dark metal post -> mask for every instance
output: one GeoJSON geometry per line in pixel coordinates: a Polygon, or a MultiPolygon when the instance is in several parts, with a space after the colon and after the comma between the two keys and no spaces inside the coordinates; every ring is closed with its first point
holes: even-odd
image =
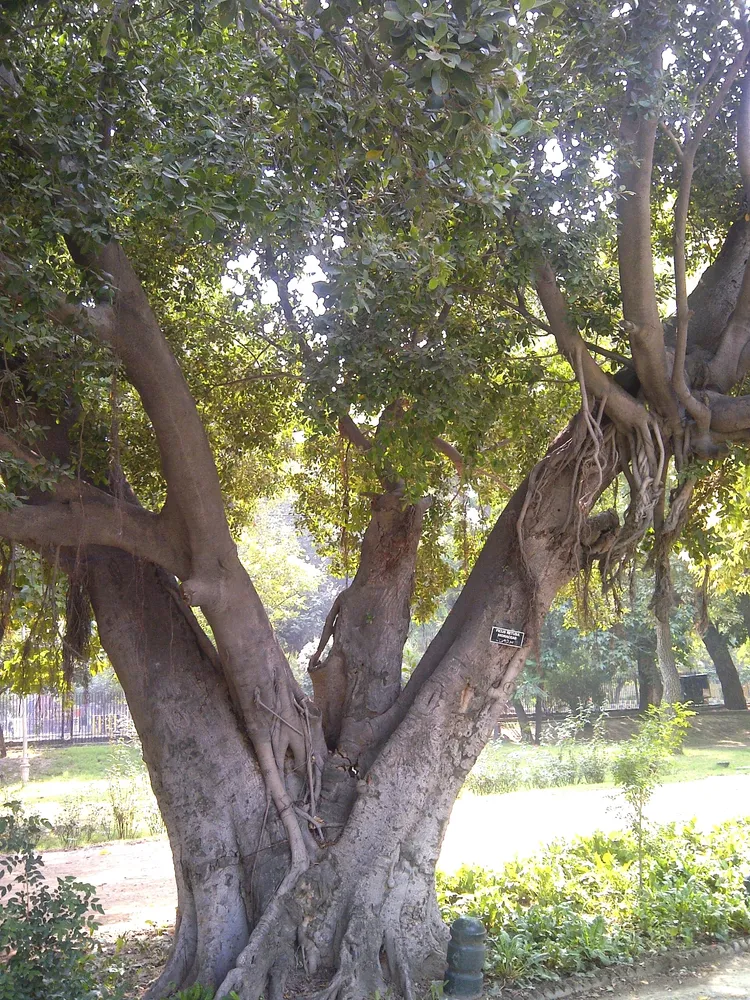
{"type": "Polygon", "coordinates": [[[447,952],[447,968],[444,981],[444,992],[446,996],[460,997],[469,1000],[481,997],[483,986],[483,969],[486,953],[485,943],[486,931],[480,919],[469,917],[460,917],[451,924],[450,939],[447,952]]]}

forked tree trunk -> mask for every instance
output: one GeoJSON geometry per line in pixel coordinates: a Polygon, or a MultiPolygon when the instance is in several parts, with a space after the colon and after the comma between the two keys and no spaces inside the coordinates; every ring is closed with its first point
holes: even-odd
{"type": "Polygon", "coordinates": [[[743,688],[726,639],[710,619],[707,628],[703,631],[702,639],[716,670],[721,685],[725,708],[733,710],[747,710],[747,705],[743,688]]]}
{"type": "MultiPolygon", "coordinates": [[[[242,1000],[280,1000],[285,985],[291,995],[302,998],[323,985],[330,1000],[369,1000],[377,990],[414,998],[417,981],[443,973],[446,933],[436,902],[433,872],[455,797],[512,692],[528,650],[492,645],[489,634],[495,623],[525,631],[532,642],[555,592],[571,578],[586,555],[583,545],[600,542],[614,524],[612,516],[598,516],[580,536],[567,521],[571,497],[592,472],[586,463],[579,472],[576,451],[561,463],[557,445],[552,476],[536,475],[531,497],[525,483],[501,516],[458,601],[407,685],[386,710],[367,719],[370,745],[345,780],[354,790],[347,813],[321,797],[318,820],[326,836],[303,875],[288,879],[289,850],[273,803],[270,807],[241,713],[236,708],[216,655],[168,575],[127,555],[108,549],[87,550],[88,585],[102,640],[125,689],[172,845],[178,887],[179,915],[174,954],[151,996],[163,996],[170,981],[184,987],[197,980],[223,997],[235,988],[242,1000]]],[[[337,753],[331,752],[326,767],[336,767],[337,753]]],[[[607,454],[610,475],[615,456],[607,454]]]]}
{"type": "MultiPolygon", "coordinates": [[[[493,624],[525,631],[532,642],[554,595],[574,574],[586,554],[581,545],[601,543],[614,526],[613,515],[601,515],[579,536],[568,517],[572,497],[588,487],[593,497],[594,462],[581,464],[577,449],[565,450],[565,436],[538,468],[530,487],[525,483],[507,506],[479,557],[463,591],[396,703],[372,723],[375,752],[360,758],[354,805],[339,837],[321,852],[320,861],[276,898],[251,937],[248,948],[218,991],[237,990],[242,1000],[256,1000],[262,994],[280,997],[283,972],[293,967],[297,953],[302,957],[301,981],[288,984],[291,995],[303,997],[317,974],[329,983],[326,998],[361,1000],[391,988],[404,997],[415,997],[415,982],[442,972],[446,933],[437,909],[434,892],[434,870],[450,812],[466,776],[491,733],[499,712],[511,694],[528,650],[498,646],[489,641],[493,624]]],[[[598,455],[607,476],[614,471],[615,456],[609,448],[598,455]]]]}

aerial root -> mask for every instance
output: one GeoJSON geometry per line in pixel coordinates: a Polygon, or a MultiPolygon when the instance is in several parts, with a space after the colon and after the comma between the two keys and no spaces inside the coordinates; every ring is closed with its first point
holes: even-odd
{"type": "Polygon", "coordinates": [[[622,527],[615,542],[600,563],[600,572],[605,591],[616,591],[625,568],[631,564],[637,547],[653,523],[656,509],[663,493],[667,454],[664,441],[664,433],[659,422],[650,413],[643,424],[626,435],[617,436],[621,459],[621,465],[629,486],[629,501],[622,527]]]}

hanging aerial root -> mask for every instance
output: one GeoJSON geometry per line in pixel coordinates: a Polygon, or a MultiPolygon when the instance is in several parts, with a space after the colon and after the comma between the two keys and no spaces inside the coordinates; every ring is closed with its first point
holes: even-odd
{"type": "Polygon", "coordinates": [[[536,577],[527,560],[526,527],[530,514],[542,512],[549,487],[554,488],[573,464],[566,520],[560,530],[561,535],[570,535],[571,556],[580,567],[580,556],[589,513],[605,482],[605,468],[612,468],[618,459],[614,425],[603,426],[605,400],[601,400],[595,410],[591,409],[585,391],[585,384],[581,375],[580,379],[585,403],[570,433],[565,435],[535,467],[530,475],[525,499],[516,524],[516,530],[521,560],[528,583],[533,608],[536,604],[536,577]]]}
{"type": "Polygon", "coordinates": [[[616,593],[624,572],[631,564],[637,548],[654,521],[655,512],[663,495],[666,468],[668,460],[664,434],[661,423],[650,413],[642,424],[627,434],[618,435],[618,446],[621,458],[621,466],[629,486],[629,502],[622,526],[614,543],[600,562],[600,573],[604,590],[616,593]]]}

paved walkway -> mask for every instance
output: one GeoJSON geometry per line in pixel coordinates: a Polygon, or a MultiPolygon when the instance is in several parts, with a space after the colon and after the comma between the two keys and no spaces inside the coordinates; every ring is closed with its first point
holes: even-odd
{"type": "Polygon", "coordinates": [[[748,1000],[750,996],[750,955],[743,954],[695,971],[674,974],[669,981],[656,984],[643,980],[639,985],[619,993],[607,992],[599,995],[618,1000],[748,1000]]]}
{"type": "MultiPolygon", "coordinates": [[[[592,789],[584,786],[570,788],[520,791],[499,796],[463,796],[456,804],[443,846],[440,864],[444,871],[453,871],[462,864],[476,863],[485,867],[496,868],[516,856],[530,856],[544,844],[556,839],[591,834],[597,830],[610,831],[623,828],[625,823],[620,801],[613,789],[592,789]]],[[[700,827],[707,829],[728,819],[750,815],[750,774],[703,778],[697,781],[666,784],[657,789],[647,811],[649,818],[658,823],[683,822],[696,818],[700,827]]]]}
{"type": "MultiPolygon", "coordinates": [[[[523,791],[500,796],[463,796],[455,806],[441,856],[440,868],[451,872],[464,863],[475,863],[496,869],[515,856],[529,856],[550,840],[623,827],[623,820],[612,791],[584,787],[523,791]]],[[[147,841],[135,843],[118,842],[68,851],[46,852],[45,861],[48,876],[74,875],[97,886],[105,912],[103,923],[113,934],[145,925],[147,921],[170,923],[174,919],[176,900],[171,855],[167,841],[147,841]]],[[[701,827],[708,828],[727,819],[750,814],[750,775],[733,775],[665,785],[656,791],[649,813],[655,822],[684,821],[696,817],[701,827]]],[[[740,996],[750,1000],[750,987],[740,996]]],[[[684,1000],[694,1000],[688,993],[684,1000]]]]}

